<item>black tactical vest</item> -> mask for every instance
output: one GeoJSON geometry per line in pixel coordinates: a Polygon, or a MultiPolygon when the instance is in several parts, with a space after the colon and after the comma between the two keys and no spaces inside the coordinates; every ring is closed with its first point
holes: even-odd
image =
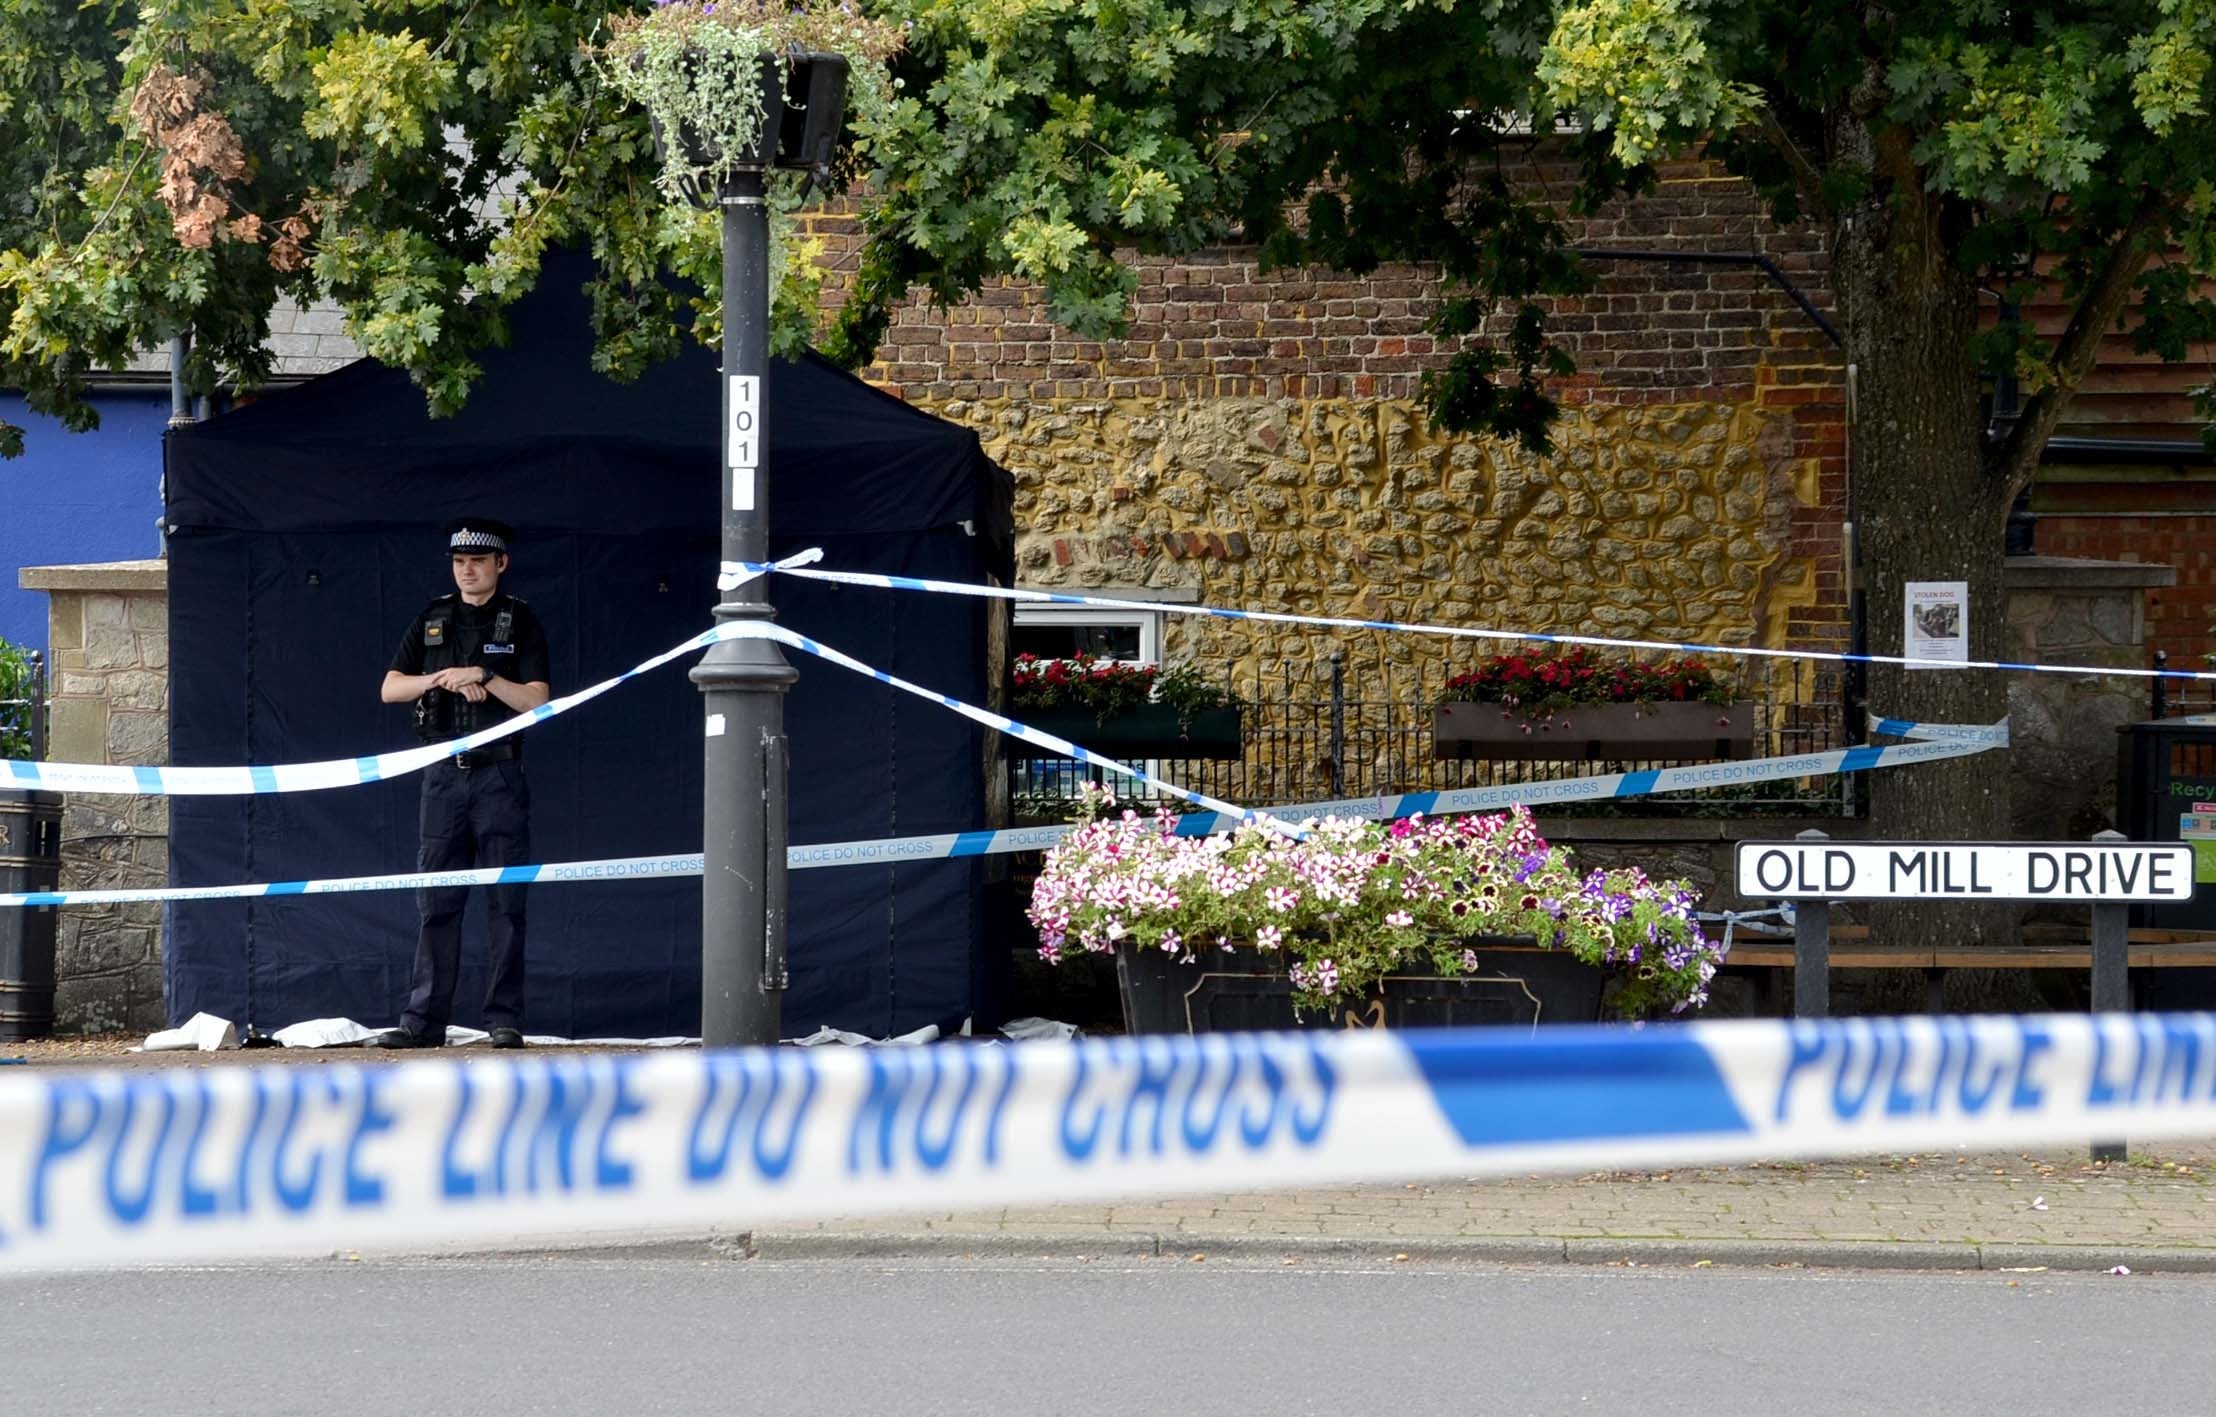
{"type": "MultiPolygon", "coordinates": [[[[423,672],[428,674],[454,667],[483,665],[483,645],[511,643],[517,600],[502,594],[494,600],[495,614],[489,627],[464,625],[457,614],[461,603],[457,594],[448,594],[433,602],[423,615],[423,672]]],[[[415,719],[418,735],[425,742],[437,742],[469,734],[511,715],[495,704],[494,715],[481,718],[479,706],[450,691],[432,688],[417,699],[415,719]]]]}

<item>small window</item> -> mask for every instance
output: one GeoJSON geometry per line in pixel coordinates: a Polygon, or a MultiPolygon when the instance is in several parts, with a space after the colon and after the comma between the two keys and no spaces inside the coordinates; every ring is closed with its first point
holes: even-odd
{"type": "Polygon", "coordinates": [[[1160,612],[1148,610],[1125,611],[1088,607],[1015,605],[1011,641],[1015,654],[1027,653],[1046,659],[1065,659],[1084,654],[1143,664],[1160,663],[1160,612]]]}
{"type": "MultiPolygon", "coordinates": [[[[1161,611],[1123,610],[1073,606],[1018,604],[1014,605],[1011,643],[1015,654],[1032,654],[1044,659],[1068,659],[1084,653],[1139,664],[1160,664],[1161,611]]],[[[1016,820],[1027,823],[1067,821],[1071,802],[1088,782],[1114,781],[1119,794],[1131,799],[1145,794],[1128,780],[1112,778],[1101,769],[1066,759],[1017,761],[1011,782],[1016,820]]],[[[1147,771],[1160,777],[1162,764],[1150,761],[1139,764],[1147,771]]]]}

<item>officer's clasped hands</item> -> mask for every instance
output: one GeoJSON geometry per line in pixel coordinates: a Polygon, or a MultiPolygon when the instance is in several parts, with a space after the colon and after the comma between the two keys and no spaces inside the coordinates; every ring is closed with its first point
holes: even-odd
{"type": "Polygon", "coordinates": [[[433,678],[433,687],[448,690],[459,694],[467,701],[473,703],[483,702],[488,696],[487,690],[482,686],[486,677],[478,667],[465,665],[446,668],[437,672],[433,678]]]}

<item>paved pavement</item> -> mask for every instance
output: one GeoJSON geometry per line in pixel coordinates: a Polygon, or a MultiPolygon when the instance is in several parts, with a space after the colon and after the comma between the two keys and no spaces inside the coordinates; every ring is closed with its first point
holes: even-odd
{"type": "Polygon", "coordinates": [[[1132,1203],[831,1222],[756,1234],[752,1245],[761,1256],[940,1254],[1344,1255],[1386,1259],[1822,1265],[1890,1268],[2216,1270],[2216,1187],[2209,1168],[2216,1142],[2134,1149],[2128,1163],[2093,1164],[2085,1152],[1902,1155],[1820,1164],[1787,1163],[1432,1185],[1303,1190],[1132,1203]]]}
{"type": "MultiPolygon", "coordinates": [[[[737,1245],[765,1258],[916,1255],[1320,1257],[1677,1264],[1784,1264],[1892,1268],[2216,1271],[2216,1137],[2204,1141],[2135,1146],[2127,1163],[2092,1163],[2086,1148],[2020,1153],[1923,1153],[1814,1164],[1784,1163],[1469,1183],[1298,1190],[1142,1202],[846,1220],[748,1233],[737,1245]]],[[[0,1058],[23,1056],[34,1066],[95,1063],[192,1066],[271,1060],[310,1064],[414,1056],[352,1050],[125,1055],[123,1039],[0,1045],[0,1058]]]]}
{"type": "Polygon", "coordinates": [[[1146,1258],[744,1262],[633,1255],[207,1267],[96,1275],[0,1277],[0,1363],[11,1411],[41,1414],[499,1414],[876,1414],[1239,1417],[1245,1414],[1638,1414],[1642,1417],[1915,1417],[1936,1414],[2206,1411],[2216,1376],[2203,1277],[1658,1268],[1146,1258]]]}

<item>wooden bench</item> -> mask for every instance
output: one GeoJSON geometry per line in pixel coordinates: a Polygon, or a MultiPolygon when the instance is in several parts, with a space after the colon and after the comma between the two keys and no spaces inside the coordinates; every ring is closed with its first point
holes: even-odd
{"type": "MultiPolygon", "coordinates": [[[[2091,969],[2091,940],[2071,926],[2028,926],[2023,941],[2010,945],[1920,947],[1871,943],[1867,925],[1833,925],[1830,934],[1829,961],[1832,968],[1918,969],[1926,972],[1928,1012],[1940,1012],[1945,974],[1957,968],[2024,969],[2091,969]]],[[[2203,932],[2133,929],[2127,935],[2129,968],[2216,968],[2216,940],[2203,932]]],[[[1782,1004],[1783,971],[1793,968],[1796,953],[1791,939],[1734,935],[1725,967],[1775,970],[1764,982],[1765,1002],[1782,1004]]]]}

